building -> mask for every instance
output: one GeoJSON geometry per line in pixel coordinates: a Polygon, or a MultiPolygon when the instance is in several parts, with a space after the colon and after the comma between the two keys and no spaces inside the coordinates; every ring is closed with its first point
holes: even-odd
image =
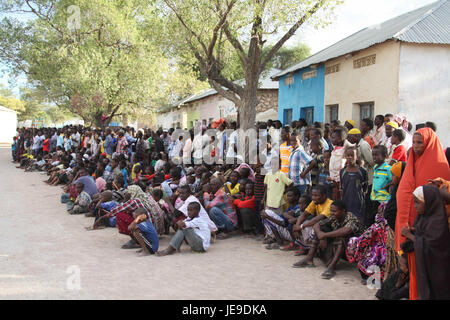
{"type": "Polygon", "coordinates": [[[449,132],[450,114],[449,98],[450,36],[450,0],[442,0],[404,14],[377,25],[366,28],[309,57],[297,64],[275,75],[280,84],[279,99],[279,119],[285,123],[291,113],[293,121],[301,117],[312,119],[309,113],[301,111],[312,107],[314,121],[324,121],[353,119],[358,125],[363,118],[374,118],[376,114],[397,113],[404,113],[414,125],[428,121],[437,123],[439,139],[447,146],[450,142],[449,132]]]}
{"type": "Polygon", "coordinates": [[[0,106],[0,145],[6,145],[10,146],[13,142],[13,138],[16,134],[17,130],[17,112],[2,106],[0,106]]]}
{"type": "MultiPolygon", "coordinates": [[[[161,126],[165,129],[178,127],[188,129],[193,128],[196,122],[209,123],[214,119],[224,118],[228,120],[237,120],[237,111],[234,103],[220,95],[215,89],[209,89],[201,93],[188,97],[164,109],[157,113],[157,126],[161,126]]],[[[278,82],[270,78],[281,70],[276,69],[272,69],[262,73],[260,79],[260,85],[258,91],[258,98],[260,102],[256,108],[256,120],[262,119],[269,115],[274,115],[278,108],[278,82]],[[273,109],[273,113],[268,111],[273,109]]],[[[242,84],[242,79],[237,82],[242,84]]]]}

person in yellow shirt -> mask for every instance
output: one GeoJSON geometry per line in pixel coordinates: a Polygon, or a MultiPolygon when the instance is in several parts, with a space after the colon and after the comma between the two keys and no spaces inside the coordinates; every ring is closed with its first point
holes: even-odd
{"type": "Polygon", "coordinates": [[[301,255],[306,253],[306,251],[310,249],[312,244],[313,226],[321,220],[330,217],[330,207],[333,201],[327,197],[327,189],[323,186],[317,185],[312,188],[312,201],[302,214],[298,218],[296,223],[293,228],[293,234],[295,239],[298,239],[294,242],[300,246],[300,250],[295,255],[301,255]]]}
{"type": "Polygon", "coordinates": [[[283,197],[286,186],[292,185],[292,181],[280,170],[280,160],[277,158],[272,158],[271,166],[273,170],[267,174],[264,179],[265,190],[266,208],[277,213],[281,216],[281,206],[282,208],[284,198],[283,197]]]}
{"type": "Polygon", "coordinates": [[[238,193],[239,193],[240,184],[238,182],[240,177],[239,172],[233,170],[229,176],[229,181],[224,185],[223,189],[226,193],[231,195],[232,196],[233,196],[238,193]]]}

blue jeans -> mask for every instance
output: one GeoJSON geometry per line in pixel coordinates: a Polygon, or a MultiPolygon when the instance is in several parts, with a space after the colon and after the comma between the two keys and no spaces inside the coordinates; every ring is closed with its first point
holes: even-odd
{"type": "Polygon", "coordinates": [[[214,207],[210,209],[209,213],[208,213],[211,219],[216,225],[219,230],[224,230],[228,232],[232,231],[235,229],[233,224],[228,216],[220,209],[216,207],[214,207]]]}

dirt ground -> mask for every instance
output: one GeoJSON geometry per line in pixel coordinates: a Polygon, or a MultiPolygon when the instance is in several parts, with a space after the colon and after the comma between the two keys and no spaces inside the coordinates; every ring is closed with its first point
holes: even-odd
{"type": "MultiPolygon", "coordinates": [[[[134,250],[124,250],[120,248],[128,239],[114,228],[97,231],[87,231],[83,228],[91,224],[93,218],[87,218],[83,215],[71,216],[65,210],[65,205],[60,203],[61,188],[49,186],[42,182],[47,176],[37,172],[27,173],[12,164],[10,149],[0,149],[0,202],[2,206],[0,213],[0,290],[0,299],[193,299],[197,300],[220,299],[292,299],[296,300],[311,299],[375,299],[375,290],[361,285],[358,270],[347,263],[340,263],[336,278],[324,281],[320,276],[324,269],[320,261],[316,261],[317,269],[295,269],[290,266],[299,259],[291,252],[265,249],[262,243],[250,238],[240,237],[216,241],[205,254],[193,253],[186,245],[182,247],[181,253],[164,257],[138,257],[134,250]]],[[[163,236],[159,247],[165,248],[170,240],[170,236],[163,236]]]]}

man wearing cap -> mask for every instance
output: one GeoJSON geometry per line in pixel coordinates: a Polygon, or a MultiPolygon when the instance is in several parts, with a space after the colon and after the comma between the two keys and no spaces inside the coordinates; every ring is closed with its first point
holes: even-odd
{"type": "Polygon", "coordinates": [[[353,129],[355,126],[355,122],[352,120],[346,120],[344,124],[345,127],[349,130],[353,129]]]}
{"type": "Polygon", "coordinates": [[[392,134],[395,129],[398,129],[398,124],[392,120],[385,125],[385,137],[386,137],[382,144],[383,145],[387,147],[388,153],[389,154],[391,146],[392,146],[391,140],[392,134]]]}
{"type": "MultiPolygon", "coordinates": [[[[369,184],[371,184],[373,177],[373,171],[374,163],[372,155],[372,150],[368,142],[362,139],[362,135],[360,130],[356,128],[352,128],[348,133],[347,140],[351,143],[356,145],[358,154],[358,158],[362,163],[363,168],[367,170],[369,184]]],[[[367,189],[371,191],[371,188],[367,189]]]]}

